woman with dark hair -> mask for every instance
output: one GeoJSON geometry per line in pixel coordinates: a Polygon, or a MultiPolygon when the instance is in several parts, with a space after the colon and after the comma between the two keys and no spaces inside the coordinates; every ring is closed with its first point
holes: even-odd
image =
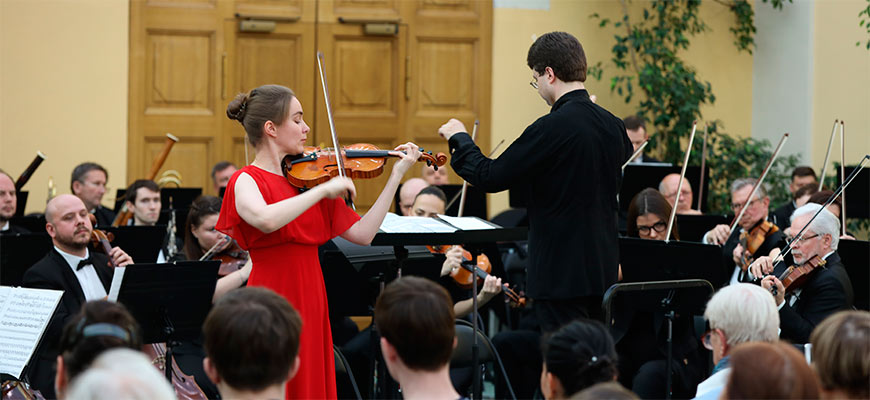
{"type": "Polygon", "coordinates": [[[243,126],[256,155],[251,164],[235,172],[228,183],[216,229],[234,238],[242,249],[249,251],[254,266],[249,281],[249,286],[265,286],[284,296],[299,312],[303,321],[300,349],[301,364],[298,375],[287,384],[286,398],[336,398],[334,358],[325,288],[318,256],[318,247],[337,235],[359,245],[368,245],[378,231],[403,176],[422,154],[414,143],[401,144],[389,154],[399,157],[379,197],[362,218],[346,205],[344,196],[352,198],[356,193],[352,180],[338,176],[303,192],[289,184],[283,173],[282,160],[287,156],[297,156],[303,154],[309,128],[303,119],[302,105],[291,89],[277,85],[266,85],[238,95],[227,107],[227,116],[243,126]]]}
{"type": "Polygon", "coordinates": [[[731,372],[728,381],[721,394],[719,399],[818,399],[820,395],[819,383],[817,378],[801,353],[790,344],[781,341],[776,343],[758,342],[751,342],[742,344],[736,347],[730,355],[731,372]]]}
{"type": "Polygon", "coordinates": [[[614,381],[617,377],[617,355],[612,338],[603,324],[593,320],[578,320],[565,325],[543,340],[542,352],[544,361],[541,376],[541,389],[546,400],[565,399],[580,391],[597,383],[614,381]]]}
{"type": "Polygon", "coordinates": [[[812,344],[812,358],[813,366],[820,379],[821,387],[821,395],[823,399],[870,399],[870,311],[841,311],[823,320],[813,331],[809,339],[812,344]]]}
{"type": "MultiPolygon", "coordinates": [[[[643,239],[665,240],[667,225],[672,209],[671,205],[660,192],[652,188],[646,188],[633,197],[630,203],[627,218],[627,236],[632,237],[638,237],[643,239]]],[[[678,230],[675,220],[671,238],[675,240],[679,240],[678,230]]]]}

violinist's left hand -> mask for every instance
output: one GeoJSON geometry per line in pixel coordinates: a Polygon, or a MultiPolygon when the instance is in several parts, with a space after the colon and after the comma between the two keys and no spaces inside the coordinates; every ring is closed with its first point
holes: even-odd
{"type": "Polygon", "coordinates": [[[462,122],[454,118],[452,118],[441,126],[438,131],[439,135],[448,141],[454,134],[461,132],[468,132],[466,128],[462,122]]]}
{"type": "Polygon", "coordinates": [[[480,295],[482,296],[478,298],[478,302],[484,303],[488,301],[502,291],[502,282],[500,278],[497,278],[492,275],[488,275],[484,282],[480,295]]]}
{"type": "Polygon", "coordinates": [[[108,255],[116,266],[121,267],[134,263],[132,259],[128,254],[118,247],[113,247],[108,255]]]}
{"type": "Polygon", "coordinates": [[[411,142],[410,142],[397,146],[390,154],[398,156],[402,159],[393,166],[392,172],[402,177],[417,161],[420,157],[421,153],[418,146],[411,142]]]}
{"type": "Polygon", "coordinates": [[[778,306],[784,302],[785,289],[782,283],[779,279],[774,276],[766,276],[761,282],[761,286],[765,289],[769,291],[771,287],[776,287],[777,291],[776,295],[774,297],[776,305],[778,306]]]}

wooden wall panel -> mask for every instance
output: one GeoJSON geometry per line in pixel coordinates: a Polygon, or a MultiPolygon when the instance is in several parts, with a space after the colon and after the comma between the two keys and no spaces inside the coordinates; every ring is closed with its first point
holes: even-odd
{"type": "Polygon", "coordinates": [[[155,115],[163,114],[208,115],[214,112],[213,90],[214,76],[211,66],[214,55],[214,42],[212,32],[160,31],[149,31],[147,35],[146,62],[146,114],[155,115]]]}

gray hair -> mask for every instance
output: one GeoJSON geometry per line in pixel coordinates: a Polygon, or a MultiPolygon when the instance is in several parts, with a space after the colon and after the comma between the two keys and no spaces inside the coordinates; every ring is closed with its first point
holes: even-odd
{"type": "Polygon", "coordinates": [[[107,351],[100,355],[85,372],[73,380],[70,390],[65,398],[69,400],[125,399],[134,400],[177,400],[176,394],[165,378],[151,363],[143,353],[128,349],[119,348],[107,351]]]}
{"type": "MultiPolygon", "coordinates": [[[[838,247],[840,231],[840,223],[837,217],[827,209],[823,209],[819,215],[814,219],[808,228],[820,235],[831,235],[830,249],[836,251],[838,247]]],[[[822,204],[808,203],[794,211],[791,217],[791,221],[798,217],[808,215],[812,216],[822,208],[822,204]]]]}
{"type": "MultiPolygon", "coordinates": [[[[758,179],[752,178],[740,178],[731,183],[730,189],[730,193],[734,194],[733,193],[747,186],[751,187],[755,185],[758,179]]],[[[764,184],[759,186],[757,193],[757,198],[762,199],[768,196],[767,191],[764,184]]]]}
{"type": "Polygon", "coordinates": [[[733,346],[747,342],[774,342],[778,339],[779,317],[778,311],[773,297],[770,293],[759,286],[745,283],[739,283],[724,287],[717,292],[707,304],[704,316],[709,322],[711,328],[720,329],[726,334],[728,346],[733,346]]]}

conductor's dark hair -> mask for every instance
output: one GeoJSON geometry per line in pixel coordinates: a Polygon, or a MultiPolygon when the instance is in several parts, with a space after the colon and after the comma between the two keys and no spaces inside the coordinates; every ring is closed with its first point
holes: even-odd
{"type": "Polygon", "coordinates": [[[209,313],[203,326],[204,342],[205,351],[221,378],[234,389],[258,392],[286,380],[298,354],[302,322],[298,313],[285,298],[266,288],[258,287],[246,287],[231,291],[217,301],[209,313]]]}
{"type": "Polygon", "coordinates": [[[613,338],[602,323],[591,320],[578,320],[565,325],[544,339],[542,352],[547,371],[557,377],[565,391],[565,396],[570,396],[597,383],[613,381],[617,374],[617,355],[613,338]]]}
{"type": "Polygon", "coordinates": [[[253,146],[257,147],[263,136],[263,128],[266,121],[271,121],[277,125],[283,124],[288,115],[291,101],[295,96],[294,92],[289,88],[279,85],[264,85],[252,90],[248,93],[240,93],[228,104],[226,112],[228,118],[239,121],[243,126],[247,134],[248,139],[253,146]]]}
{"type": "Polygon", "coordinates": [[[576,81],[585,82],[587,70],[587,61],[582,45],[573,35],[563,32],[550,32],[541,36],[533,43],[528,52],[527,59],[527,66],[542,75],[547,67],[551,67],[558,78],[565,82],[572,82],[576,81]]]}
{"type": "Polygon", "coordinates": [[[211,178],[214,180],[217,173],[226,169],[229,167],[237,167],[232,163],[228,161],[220,161],[213,166],[211,173],[211,178]]]}
{"type": "MultiPolygon", "coordinates": [[[[653,214],[659,217],[663,221],[668,221],[672,211],[672,207],[665,197],[657,190],[652,188],[646,188],[633,197],[630,203],[627,218],[626,234],[630,237],[639,237],[637,222],[637,217],[647,214],[653,214]]],[[[678,230],[675,220],[672,232],[672,239],[679,240],[678,230]]]]}
{"type": "Polygon", "coordinates": [[[452,303],[448,294],[444,288],[424,278],[408,276],[396,280],[389,284],[378,298],[375,307],[375,324],[382,337],[394,347],[404,364],[413,370],[436,371],[448,363],[452,353],[455,335],[455,317],[452,303]]]}
{"type": "Polygon", "coordinates": [[[434,185],[431,185],[424,188],[415,196],[415,200],[422,195],[432,195],[438,197],[442,201],[446,203],[447,199],[446,200],[446,195],[443,190],[438,187],[434,185]]]}
{"type": "Polygon", "coordinates": [[[125,196],[125,200],[135,204],[138,189],[145,188],[153,192],[160,192],[160,188],[155,182],[151,180],[140,179],[135,181],[126,189],[125,196]]]}
{"type": "Polygon", "coordinates": [[[808,166],[797,166],[793,171],[791,175],[792,181],[796,177],[802,177],[811,176],[815,179],[818,179],[815,172],[813,168],[808,166]]]}
{"type": "Polygon", "coordinates": [[[108,173],[106,169],[100,165],[96,163],[92,162],[86,162],[81,164],[80,164],[73,169],[71,176],[70,186],[71,192],[75,193],[74,192],[73,187],[73,183],[77,181],[83,183],[84,183],[84,178],[87,173],[93,170],[97,170],[102,171],[106,176],[107,181],[108,179],[108,173]]]}
{"type": "Polygon", "coordinates": [[[639,116],[635,115],[631,115],[623,119],[626,130],[636,130],[640,128],[645,128],[645,124],[644,119],[639,116]]]}
{"type": "Polygon", "coordinates": [[[211,215],[216,215],[220,213],[222,201],[219,197],[208,195],[201,195],[194,200],[191,204],[185,226],[184,253],[188,260],[198,260],[205,253],[201,248],[197,239],[192,232],[194,228],[198,227],[203,223],[204,219],[211,215]]]}
{"type": "Polygon", "coordinates": [[[60,351],[68,378],[70,381],[88,368],[93,361],[102,353],[110,349],[120,347],[141,351],[142,345],[142,338],[139,326],[123,304],[102,300],[86,302],[79,312],[69,320],[63,329],[60,342],[60,351]]]}

